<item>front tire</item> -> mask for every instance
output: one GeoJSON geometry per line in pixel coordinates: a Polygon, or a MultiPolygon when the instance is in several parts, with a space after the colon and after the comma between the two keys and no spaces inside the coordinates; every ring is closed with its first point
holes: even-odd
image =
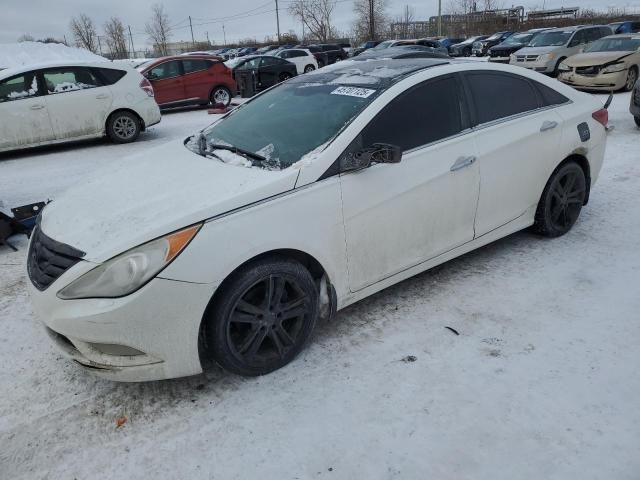
{"type": "Polygon", "coordinates": [[[312,333],[319,314],[319,293],[312,276],[304,266],[295,260],[274,256],[248,264],[235,273],[216,296],[215,302],[205,316],[205,335],[213,356],[219,365],[230,372],[246,376],[264,375],[282,367],[292,361],[302,349],[312,333]]]}
{"type": "Polygon", "coordinates": [[[625,85],[622,90],[625,92],[629,92],[632,91],[638,78],[638,72],[637,67],[633,66],[629,68],[627,75],[626,82],[625,80],[625,85]]]}
{"type": "Polygon", "coordinates": [[[636,125],[639,127],[640,127],[640,116],[634,116],[634,120],[636,125]]]}
{"type": "Polygon", "coordinates": [[[568,232],[577,221],[586,196],[586,180],[584,172],[577,163],[571,161],[560,166],[552,175],[545,187],[536,211],[534,224],[532,228],[534,232],[547,237],[558,237],[568,232]]]}
{"type": "Polygon", "coordinates": [[[231,93],[229,89],[223,86],[219,86],[214,88],[210,95],[210,103],[215,106],[216,105],[221,104],[226,107],[230,104],[231,100],[231,93]]]}
{"type": "Polygon", "coordinates": [[[279,77],[280,81],[285,81],[291,78],[292,78],[292,76],[291,74],[287,72],[282,72],[279,77]]]}
{"type": "Polygon", "coordinates": [[[137,139],[141,131],[141,121],[137,116],[131,112],[122,110],[123,111],[117,111],[110,115],[107,121],[106,130],[108,137],[115,143],[120,144],[131,143],[137,139]]]}

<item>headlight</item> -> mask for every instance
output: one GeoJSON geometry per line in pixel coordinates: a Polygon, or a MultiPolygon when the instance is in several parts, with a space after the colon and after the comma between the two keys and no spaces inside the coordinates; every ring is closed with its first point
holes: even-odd
{"type": "Polygon", "coordinates": [[[613,73],[621,72],[627,69],[623,61],[619,63],[616,63],[608,66],[600,71],[602,73],[606,74],[613,73]]]}
{"type": "Polygon", "coordinates": [[[62,299],[99,298],[112,298],[121,297],[132,293],[144,285],[177,257],[200,229],[201,223],[170,234],[134,248],[109,260],[86,273],[58,292],[57,296],[62,299]]]}
{"type": "Polygon", "coordinates": [[[510,54],[509,59],[510,57],[510,62],[516,62],[516,55],[514,54],[510,54]]]}
{"type": "Polygon", "coordinates": [[[567,72],[571,70],[571,68],[564,62],[563,62],[558,66],[558,70],[563,72],[567,72]]]}

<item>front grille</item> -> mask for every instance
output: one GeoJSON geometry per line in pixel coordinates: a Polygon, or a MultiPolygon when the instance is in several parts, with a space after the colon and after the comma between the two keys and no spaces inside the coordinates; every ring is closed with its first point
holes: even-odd
{"type": "Polygon", "coordinates": [[[518,62],[529,62],[536,61],[538,57],[538,55],[518,55],[517,54],[516,59],[518,62]]]}
{"type": "Polygon", "coordinates": [[[56,241],[46,236],[37,225],[32,234],[32,238],[28,254],[27,269],[29,277],[34,286],[40,290],[44,290],[47,288],[66,271],[81,260],[85,253],[65,244],[56,241]]]}
{"type": "Polygon", "coordinates": [[[584,67],[576,67],[575,69],[575,73],[578,74],[586,76],[593,76],[598,75],[600,71],[600,67],[598,66],[586,66],[584,67]]]}

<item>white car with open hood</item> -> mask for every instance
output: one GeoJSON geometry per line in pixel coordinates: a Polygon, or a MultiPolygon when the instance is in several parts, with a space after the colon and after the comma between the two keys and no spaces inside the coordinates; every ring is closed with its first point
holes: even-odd
{"type": "Polygon", "coordinates": [[[133,142],[144,129],[161,121],[160,110],[155,100],[152,86],[141,74],[126,64],[102,62],[88,63],[60,62],[8,68],[0,71],[0,152],[64,142],[107,136],[116,143],[133,142]]]}
{"type": "Polygon", "coordinates": [[[200,374],[203,357],[212,356],[224,369],[243,375],[262,375],[289,363],[302,350],[318,319],[411,276],[519,230],[532,226],[537,233],[552,237],[566,233],[576,221],[600,172],[605,148],[607,112],[596,99],[536,73],[508,66],[436,59],[348,61],[288,80],[255,97],[189,139],[126,159],[120,165],[56,199],[44,209],[30,242],[27,266],[32,304],[54,342],[68,355],[93,373],[116,380],[139,381],[200,374]]]}

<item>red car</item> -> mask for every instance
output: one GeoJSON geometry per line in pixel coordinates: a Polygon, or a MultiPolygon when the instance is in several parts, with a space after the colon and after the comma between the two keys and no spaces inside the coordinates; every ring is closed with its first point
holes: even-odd
{"type": "Polygon", "coordinates": [[[137,68],[152,84],[157,102],[161,108],[168,108],[196,104],[205,105],[209,103],[228,105],[236,92],[236,83],[229,68],[225,66],[220,57],[205,55],[190,55],[188,56],[171,56],[156,59],[141,65],[137,68]]]}

